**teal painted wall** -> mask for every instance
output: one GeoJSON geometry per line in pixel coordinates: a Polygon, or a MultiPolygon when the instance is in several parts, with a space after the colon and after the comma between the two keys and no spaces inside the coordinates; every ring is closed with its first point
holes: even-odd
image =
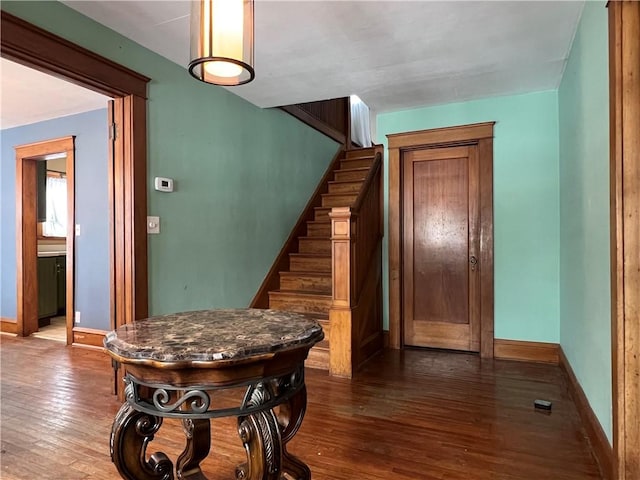
{"type": "Polygon", "coordinates": [[[260,109],[222,88],[204,84],[191,78],[186,70],[57,2],[2,2],[2,9],[152,78],[148,91],[148,213],[161,216],[161,234],[149,237],[150,314],[210,307],[240,307],[248,305],[337,149],[336,143],[281,111],[260,109]],[[173,194],[153,191],[152,180],[156,175],[175,178],[176,190],[173,194]]]}
{"type": "Polygon", "coordinates": [[[612,439],[612,399],[610,313],[609,141],[608,22],[605,2],[586,2],[559,91],[560,167],[560,268],[561,318],[560,339],[562,347],[593,409],[610,440],[612,439]]]}
{"type": "MultiPolygon", "coordinates": [[[[491,121],[495,121],[494,137],[494,211],[495,337],[530,341],[559,342],[559,222],[558,161],[558,107],[556,90],[522,95],[498,97],[474,101],[379,114],[377,118],[377,142],[386,144],[387,134],[491,121]]],[[[388,166],[385,166],[385,199],[388,199],[387,186],[388,166]]],[[[388,325],[388,309],[385,303],[385,325],[388,325]]],[[[388,263],[386,243],[384,266],[388,263]]],[[[385,292],[387,292],[387,272],[385,271],[385,292]]]]}

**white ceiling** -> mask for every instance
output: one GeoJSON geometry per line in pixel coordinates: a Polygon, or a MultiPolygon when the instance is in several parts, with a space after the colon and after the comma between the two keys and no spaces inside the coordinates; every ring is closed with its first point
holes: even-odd
{"type": "MultiPolygon", "coordinates": [[[[281,1],[255,0],[255,59],[256,79],[251,83],[230,90],[260,107],[277,106],[357,94],[376,112],[556,88],[558,87],[584,1],[526,2],[496,1],[281,1]]],[[[189,1],[70,1],[62,2],[182,66],[189,62],[189,1]]]]}
{"type": "MultiPolygon", "coordinates": [[[[256,79],[251,84],[229,89],[259,107],[270,107],[357,94],[376,112],[557,88],[584,2],[544,2],[306,1],[282,1],[256,0],[256,79]]],[[[67,5],[183,66],[189,62],[189,1],[64,1],[67,5]]],[[[105,107],[108,97],[3,59],[0,63],[0,127],[4,129],[105,107]]]]}
{"type": "Polygon", "coordinates": [[[108,97],[101,95],[89,90],[2,58],[0,58],[0,128],[6,129],[69,115],[85,112],[107,107],[108,97]]]}

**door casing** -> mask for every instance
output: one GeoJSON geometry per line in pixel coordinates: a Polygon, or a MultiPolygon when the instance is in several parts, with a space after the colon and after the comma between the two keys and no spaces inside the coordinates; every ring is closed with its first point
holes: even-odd
{"type": "Polygon", "coordinates": [[[36,218],[36,197],[34,193],[36,181],[36,161],[46,161],[46,155],[66,152],[67,206],[66,257],[66,306],[65,310],[66,326],[66,344],[71,344],[73,340],[72,329],[73,325],[74,297],[73,291],[74,283],[74,233],[75,213],[74,196],[75,136],[68,136],[24,145],[16,146],[16,217],[17,303],[16,335],[27,336],[38,330],[38,296],[36,218]]]}
{"type": "Polygon", "coordinates": [[[479,161],[480,196],[480,317],[480,355],[484,358],[493,358],[494,330],[494,294],[493,279],[494,275],[493,256],[493,129],[495,122],[474,124],[387,135],[389,158],[389,307],[389,347],[401,349],[403,336],[402,327],[402,234],[402,153],[414,149],[475,145],[478,151],[479,161]]]}

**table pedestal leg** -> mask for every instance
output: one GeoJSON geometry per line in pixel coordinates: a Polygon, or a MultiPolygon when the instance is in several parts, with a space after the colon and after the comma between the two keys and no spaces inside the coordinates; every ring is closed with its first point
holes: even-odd
{"type": "Polygon", "coordinates": [[[307,399],[306,388],[304,385],[301,390],[294,396],[286,402],[280,405],[277,417],[282,430],[283,456],[283,471],[289,475],[295,480],[311,480],[311,472],[307,465],[287,451],[286,445],[296,434],[302,423],[306,409],[307,399]]]}
{"type": "Polygon", "coordinates": [[[207,480],[199,467],[200,462],[206,458],[210,450],[210,421],[207,419],[183,419],[182,422],[187,441],[184,451],[182,452],[177,461],[176,471],[178,479],[183,480],[207,480]]]}
{"type": "Polygon", "coordinates": [[[146,460],[146,449],[149,442],[151,442],[162,424],[162,418],[136,411],[126,402],[120,409],[113,424],[110,441],[111,458],[123,479],[128,480],[173,480],[173,464],[164,453],[158,452],[151,455],[149,461],[146,460]]]}
{"type": "Polygon", "coordinates": [[[236,469],[236,479],[241,480],[279,480],[282,472],[282,443],[280,429],[275,415],[271,409],[238,418],[238,432],[247,453],[247,463],[240,464],[236,469]]]}

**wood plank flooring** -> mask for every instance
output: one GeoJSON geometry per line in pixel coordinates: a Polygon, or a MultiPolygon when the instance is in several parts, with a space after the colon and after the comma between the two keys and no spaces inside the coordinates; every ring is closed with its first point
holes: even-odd
{"type": "MultiPolygon", "coordinates": [[[[368,364],[363,373],[351,381],[329,377],[325,371],[307,370],[307,382],[309,394],[308,411],[300,431],[289,447],[311,467],[314,480],[373,479],[508,480],[576,480],[601,478],[574,406],[567,392],[565,379],[559,367],[504,361],[481,361],[477,356],[437,351],[388,351],[368,364]],[[549,415],[534,412],[533,402],[537,397],[553,401],[553,412],[549,415]]],[[[22,479],[82,480],[114,480],[120,478],[109,458],[109,433],[119,402],[108,392],[111,372],[109,357],[99,352],[67,347],[56,342],[35,338],[24,339],[1,335],[1,366],[1,479],[6,480],[22,479]]],[[[233,419],[220,419],[213,422],[211,455],[202,463],[209,480],[233,479],[235,465],[245,459],[233,419]]],[[[147,452],[164,451],[174,460],[183,448],[182,430],[175,421],[167,420],[147,452]]]]}

